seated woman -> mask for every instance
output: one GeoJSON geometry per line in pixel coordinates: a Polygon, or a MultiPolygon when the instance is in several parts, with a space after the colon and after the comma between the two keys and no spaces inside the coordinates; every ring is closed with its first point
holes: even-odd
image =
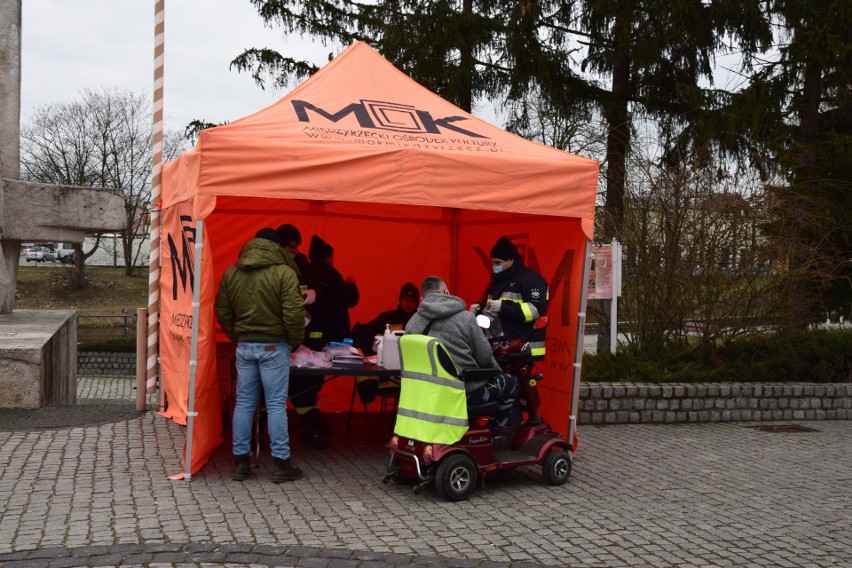
{"type": "MultiPolygon", "coordinates": [[[[403,329],[420,304],[420,294],[418,288],[410,282],[406,282],[401,288],[396,308],[381,313],[367,324],[356,323],[352,330],[352,336],[356,346],[360,348],[365,355],[374,355],[373,343],[375,336],[383,334],[388,325],[392,329],[403,329]]],[[[357,387],[359,396],[363,404],[368,404],[376,398],[380,384],[376,377],[357,377],[357,387]]]]}

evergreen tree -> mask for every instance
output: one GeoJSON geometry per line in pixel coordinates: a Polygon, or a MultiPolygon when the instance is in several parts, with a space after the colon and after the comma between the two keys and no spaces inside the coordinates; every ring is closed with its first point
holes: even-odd
{"type": "Polygon", "coordinates": [[[779,189],[784,224],[780,235],[797,244],[790,254],[790,272],[804,276],[793,284],[790,305],[799,308],[792,313],[791,324],[799,326],[823,317],[826,311],[852,317],[852,105],[852,46],[848,35],[852,25],[852,6],[847,2],[835,0],[778,0],[771,5],[783,27],[779,60],[765,69],[754,81],[768,92],[768,100],[775,105],[773,110],[784,118],[774,124],[775,134],[771,140],[788,183],[779,189]]]}
{"type": "MultiPolygon", "coordinates": [[[[357,40],[367,42],[398,68],[426,87],[469,112],[479,97],[495,95],[500,90],[507,72],[492,61],[493,38],[499,35],[503,20],[496,3],[483,0],[439,1],[396,0],[370,4],[345,1],[290,1],[252,0],[266,26],[280,25],[287,33],[298,33],[318,39],[325,45],[338,44],[345,46],[357,40]]],[[[250,72],[262,88],[270,81],[277,86],[287,85],[290,81],[303,79],[318,69],[313,65],[267,48],[247,49],[232,61],[231,66],[237,70],[250,72]]]]}
{"type": "Polygon", "coordinates": [[[749,52],[745,67],[751,71],[746,88],[737,93],[714,93],[690,135],[698,144],[714,143],[721,153],[758,168],[767,180],[773,180],[775,221],[768,227],[769,235],[777,242],[787,265],[784,274],[789,281],[789,308],[785,322],[794,328],[825,318],[825,313],[852,318],[852,144],[852,111],[849,104],[852,91],[852,47],[847,36],[852,23],[852,5],[841,0],[777,0],[767,3],[765,18],[775,26],[773,48],[765,56],[749,52]]]}

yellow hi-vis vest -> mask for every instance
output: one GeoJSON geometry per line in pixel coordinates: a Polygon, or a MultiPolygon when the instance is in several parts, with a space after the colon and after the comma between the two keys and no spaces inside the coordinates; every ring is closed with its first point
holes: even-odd
{"type": "Polygon", "coordinates": [[[424,335],[407,334],[400,337],[399,344],[401,359],[401,388],[394,431],[397,435],[428,443],[452,444],[460,440],[468,428],[468,420],[465,387],[464,382],[458,378],[459,373],[445,348],[436,338],[424,335]]]}

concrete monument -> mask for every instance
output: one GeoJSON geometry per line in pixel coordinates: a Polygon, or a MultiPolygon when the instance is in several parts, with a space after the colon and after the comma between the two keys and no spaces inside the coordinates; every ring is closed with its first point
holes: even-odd
{"type": "Polygon", "coordinates": [[[0,0],[0,393],[0,408],[36,408],[51,404],[72,404],[76,402],[77,331],[75,311],[14,310],[15,293],[22,241],[46,241],[82,243],[87,232],[125,230],[124,199],[117,191],[31,183],[20,180],[21,0],[0,0]]]}

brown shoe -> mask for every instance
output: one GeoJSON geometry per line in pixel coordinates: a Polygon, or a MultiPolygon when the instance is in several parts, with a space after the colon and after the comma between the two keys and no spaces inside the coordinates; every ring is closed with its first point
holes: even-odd
{"type": "Polygon", "coordinates": [[[297,479],[302,476],[302,470],[291,464],[289,459],[273,458],[273,470],[271,476],[272,483],[280,483],[297,479]]]}
{"type": "Polygon", "coordinates": [[[232,479],[238,481],[242,481],[248,478],[251,474],[250,457],[247,453],[246,455],[235,455],[235,465],[232,474],[232,479]]]}

